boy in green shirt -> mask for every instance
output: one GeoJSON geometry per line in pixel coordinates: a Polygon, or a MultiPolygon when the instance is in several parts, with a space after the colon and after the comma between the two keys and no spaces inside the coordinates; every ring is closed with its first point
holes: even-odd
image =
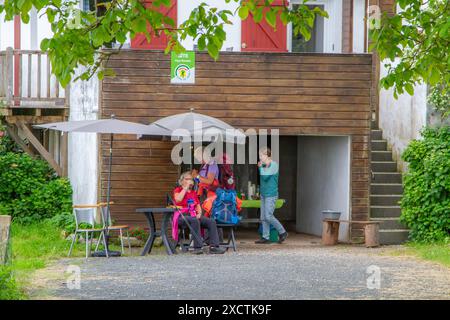
{"type": "Polygon", "coordinates": [[[274,217],[274,213],[276,202],[278,198],[278,186],[279,168],[278,163],[271,159],[271,149],[264,147],[259,150],[259,156],[260,160],[258,164],[260,176],[261,211],[262,234],[262,238],[254,242],[258,244],[265,244],[270,243],[269,236],[270,238],[270,225],[273,225],[279,233],[279,243],[281,243],[287,238],[288,234],[278,219],[274,217]]]}

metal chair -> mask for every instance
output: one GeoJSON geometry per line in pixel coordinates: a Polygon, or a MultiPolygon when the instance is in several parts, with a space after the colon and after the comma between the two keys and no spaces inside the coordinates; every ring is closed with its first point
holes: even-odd
{"type": "MultiPolygon", "coordinates": [[[[181,251],[184,252],[188,252],[189,248],[193,249],[194,237],[198,237],[199,240],[200,238],[203,245],[203,246],[207,246],[208,245],[202,237],[195,232],[187,221],[186,220],[185,227],[183,227],[179,225],[179,239],[177,243],[172,244],[175,249],[177,247],[175,246],[180,246],[181,251]],[[190,230],[189,234],[189,238],[186,237],[186,229],[190,230]]],[[[166,196],[167,205],[170,206],[176,206],[175,202],[171,196],[167,193],[166,196]]],[[[171,217],[171,221],[172,223],[173,216],[171,217]]],[[[182,215],[180,217],[184,218],[182,215]]]]}
{"type": "Polygon", "coordinates": [[[86,250],[86,259],[89,256],[93,237],[95,233],[99,232],[100,234],[97,244],[97,249],[102,237],[104,246],[106,247],[106,243],[104,235],[104,230],[102,227],[101,229],[95,228],[95,221],[96,205],[85,205],[81,208],[74,206],[73,212],[74,214],[76,226],[74,237],[72,241],[68,255],[69,256],[71,255],[73,247],[77,239],[78,235],[85,234],[86,250]],[[91,228],[79,228],[82,223],[90,224],[91,228]]]}
{"type": "Polygon", "coordinates": [[[106,221],[108,221],[108,230],[111,231],[119,231],[120,240],[121,244],[121,249],[122,255],[124,252],[123,231],[124,230],[126,234],[128,241],[128,246],[130,254],[131,254],[131,246],[129,234],[129,226],[127,225],[113,225],[110,214],[110,211],[106,208],[108,208],[106,203],[99,203],[98,206],[100,207],[102,218],[103,224],[103,228],[106,228],[106,221]]]}

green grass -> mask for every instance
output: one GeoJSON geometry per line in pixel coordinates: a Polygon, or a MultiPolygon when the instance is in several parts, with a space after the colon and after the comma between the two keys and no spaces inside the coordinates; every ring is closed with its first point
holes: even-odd
{"type": "Polygon", "coordinates": [[[389,255],[398,256],[404,256],[404,255],[417,257],[417,258],[438,263],[450,268],[450,242],[430,243],[425,243],[409,242],[399,248],[401,249],[390,250],[386,253],[389,255]]]}
{"type": "MultiPolygon", "coordinates": [[[[39,223],[30,225],[22,225],[13,223],[11,226],[11,238],[12,260],[9,268],[15,279],[12,283],[8,282],[11,288],[7,288],[11,293],[11,299],[27,298],[27,288],[30,284],[31,277],[36,270],[47,267],[53,261],[67,257],[71,242],[64,239],[61,234],[62,230],[47,221],[44,221],[39,223]],[[21,292],[18,296],[16,291],[21,292]]],[[[72,253],[72,257],[85,257],[85,244],[77,243],[72,253]]],[[[111,250],[116,250],[116,247],[111,245],[111,250]]],[[[2,299],[2,295],[0,295],[0,300],[2,299]]],[[[0,268],[0,276],[2,270],[0,268]]],[[[5,295],[5,299],[9,297],[5,295]]],[[[7,277],[2,278],[7,280],[7,277]]]]}
{"type": "Polygon", "coordinates": [[[412,243],[408,243],[406,246],[411,253],[425,260],[436,262],[440,263],[450,268],[450,243],[438,243],[430,244],[412,243]]]}

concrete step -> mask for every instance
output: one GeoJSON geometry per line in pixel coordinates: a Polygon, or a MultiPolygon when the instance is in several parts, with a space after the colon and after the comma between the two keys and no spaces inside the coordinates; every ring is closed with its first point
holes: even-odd
{"type": "Polygon", "coordinates": [[[403,193],[403,189],[402,184],[396,183],[372,183],[371,186],[371,193],[372,195],[383,194],[399,194],[399,195],[403,193]]]}
{"type": "Polygon", "coordinates": [[[382,150],[378,150],[376,151],[371,151],[371,160],[374,161],[392,161],[392,155],[391,151],[385,151],[387,150],[381,151],[382,150]]]}
{"type": "Polygon", "coordinates": [[[371,132],[371,139],[374,140],[380,140],[384,139],[382,137],[382,130],[378,129],[372,129],[371,132]]]}
{"type": "Polygon", "coordinates": [[[372,151],[383,151],[387,150],[387,141],[385,140],[371,140],[371,147],[372,151]]]}
{"type": "Polygon", "coordinates": [[[379,206],[371,205],[370,208],[370,217],[375,219],[376,218],[396,218],[400,217],[401,213],[401,209],[400,206],[379,206]]]}
{"type": "Polygon", "coordinates": [[[399,218],[372,218],[369,220],[375,221],[379,221],[380,223],[380,230],[384,230],[407,229],[400,221],[399,218]]]}
{"type": "Polygon", "coordinates": [[[408,239],[409,231],[405,229],[394,229],[392,230],[380,230],[379,234],[379,238],[380,244],[387,245],[401,244],[407,241],[408,239]]]}
{"type": "Polygon", "coordinates": [[[401,183],[402,181],[402,174],[397,172],[373,172],[371,182],[376,183],[401,183]]]}
{"type": "Polygon", "coordinates": [[[397,172],[397,163],[393,161],[371,161],[371,168],[373,172],[397,172]]]}
{"type": "Polygon", "coordinates": [[[395,206],[399,205],[399,201],[401,200],[402,196],[403,195],[371,195],[370,197],[371,205],[378,206],[395,206]]]}

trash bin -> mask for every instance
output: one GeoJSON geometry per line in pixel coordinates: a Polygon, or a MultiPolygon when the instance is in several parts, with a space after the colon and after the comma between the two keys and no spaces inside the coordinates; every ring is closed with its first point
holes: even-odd
{"type": "Polygon", "coordinates": [[[333,210],[323,210],[322,213],[323,219],[339,220],[341,213],[341,212],[333,210]]]}
{"type": "MultiPolygon", "coordinates": [[[[274,226],[270,225],[270,235],[269,240],[272,242],[278,242],[279,238],[279,236],[278,232],[274,226]]],[[[260,224],[258,230],[258,232],[261,238],[262,238],[262,224],[260,224]]]]}

